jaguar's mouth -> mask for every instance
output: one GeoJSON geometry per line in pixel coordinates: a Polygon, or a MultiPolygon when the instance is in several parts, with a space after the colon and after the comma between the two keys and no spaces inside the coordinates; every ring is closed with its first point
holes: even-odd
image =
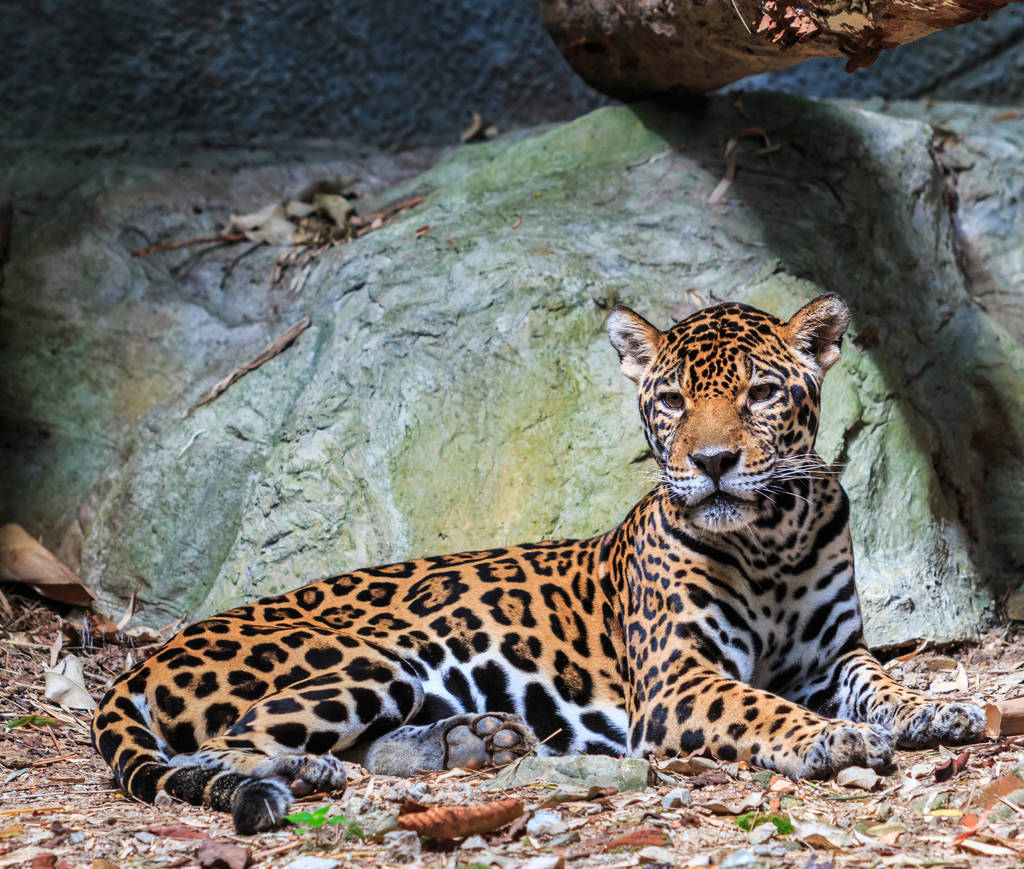
{"type": "Polygon", "coordinates": [[[722,533],[740,528],[750,523],[755,517],[757,502],[718,490],[709,494],[697,502],[689,504],[687,510],[690,522],[708,531],[722,533]]]}

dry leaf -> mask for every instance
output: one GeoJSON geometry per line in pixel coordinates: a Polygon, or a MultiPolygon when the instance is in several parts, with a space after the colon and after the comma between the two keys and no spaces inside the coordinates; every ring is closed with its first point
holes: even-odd
{"type": "Polygon", "coordinates": [[[671,841],[664,831],[651,828],[641,828],[618,838],[605,845],[602,851],[606,853],[620,848],[631,847],[645,847],[650,846],[665,847],[671,845],[671,841]]]}
{"type": "Polygon", "coordinates": [[[313,201],[319,211],[330,217],[338,227],[344,229],[348,224],[349,218],[356,213],[356,209],[348,199],[338,194],[320,193],[314,195],[313,201]]]}
{"type": "Polygon", "coordinates": [[[969,684],[965,670],[962,664],[957,663],[956,670],[953,679],[937,679],[932,682],[930,689],[933,693],[941,693],[962,692],[968,690],[969,684]]]}
{"type": "Polygon", "coordinates": [[[960,848],[978,854],[988,856],[1007,856],[1014,857],[1018,856],[1018,852],[1003,846],[995,845],[980,841],[975,838],[971,838],[958,843],[960,848]]]}
{"type": "Polygon", "coordinates": [[[42,596],[65,603],[88,607],[96,597],[79,577],[33,538],[19,524],[0,525],[0,578],[26,583],[42,596]]]}
{"type": "Polygon", "coordinates": [[[878,841],[883,844],[890,845],[895,844],[901,834],[907,831],[907,826],[901,822],[895,821],[868,826],[863,832],[867,836],[878,841]]]}
{"type": "Polygon", "coordinates": [[[839,785],[846,787],[854,787],[869,791],[875,788],[882,779],[873,769],[852,766],[842,770],[836,775],[836,780],[839,785]]]}
{"type": "Polygon", "coordinates": [[[770,145],[767,135],[764,130],[758,127],[749,127],[728,140],[725,151],[726,169],[722,179],[708,197],[707,204],[714,204],[721,200],[734,179],[741,140],[749,138],[758,138],[762,139],[766,147],[770,145]]]}
{"type": "Polygon", "coordinates": [[[196,859],[201,869],[246,869],[252,861],[252,853],[250,848],[211,838],[206,838],[199,844],[196,854],[196,859]]]}
{"type": "Polygon", "coordinates": [[[501,828],[523,814],[523,803],[513,797],[492,802],[455,806],[439,806],[424,808],[407,802],[398,816],[398,825],[404,829],[414,830],[421,835],[441,839],[459,838],[474,834],[488,832],[501,828]],[[418,810],[407,811],[414,807],[418,810]]]}
{"type": "Polygon", "coordinates": [[[731,802],[715,801],[703,804],[703,808],[707,809],[715,814],[724,815],[740,815],[759,807],[762,801],[762,794],[756,793],[750,793],[737,800],[731,802]]]}
{"type": "Polygon", "coordinates": [[[96,703],[85,687],[82,663],[75,655],[68,655],[54,667],[44,671],[45,685],[45,697],[58,703],[67,709],[96,709],[96,703]]]}
{"type": "Polygon", "coordinates": [[[497,134],[497,127],[478,113],[471,110],[471,115],[472,119],[470,124],[463,132],[460,137],[461,143],[467,143],[477,141],[482,141],[497,134]]]}
{"type": "Polygon", "coordinates": [[[832,850],[841,850],[850,846],[853,842],[852,836],[841,829],[819,821],[793,820],[792,837],[802,842],[813,848],[826,848],[832,850]]]}
{"type": "Polygon", "coordinates": [[[655,762],[653,767],[658,771],[686,775],[694,775],[719,768],[718,762],[711,758],[701,755],[691,755],[683,758],[670,758],[655,762]]]}
{"type": "Polygon", "coordinates": [[[24,827],[20,824],[15,823],[0,829],[0,839],[4,839],[16,837],[21,835],[25,832],[24,827]]]}
{"type": "Polygon", "coordinates": [[[949,780],[959,774],[966,766],[970,757],[970,752],[964,751],[955,757],[949,758],[936,767],[934,775],[937,782],[943,782],[949,780]]]}
{"type": "Polygon", "coordinates": [[[147,827],[147,831],[157,836],[178,839],[204,839],[208,837],[208,833],[200,829],[179,824],[155,824],[147,827]]]}
{"type": "Polygon", "coordinates": [[[988,785],[976,799],[972,800],[972,805],[985,809],[990,808],[1001,797],[1006,797],[1011,793],[1024,787],[1024,781],[1015,774],[1007,774],[988,785]]]}

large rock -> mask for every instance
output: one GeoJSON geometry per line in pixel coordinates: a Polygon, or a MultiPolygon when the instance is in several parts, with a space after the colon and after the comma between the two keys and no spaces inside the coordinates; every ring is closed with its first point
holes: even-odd
{"type": "Polygon", "coordinates": [[[284,194],[328,169],[311,160],[286,172],[252,168],[233,174],[203,169],[107,169],[20,208],[6,279],[3,420],[13,472],[4,479],[5,516],[37,532],[71,559],[117,612],[137,585],[142,621],[161,624],[367,563],[545,537],[591,535],[614,525],[649,484],[631,385],[620,375],[603,329],[609,306],[621,299],[663,326],[712,300],[739,299],[785,316],[823,289],[840,291],[855,310],[853,338],[826,382],[821,453],[844,462],[869,639],[877,643],[970,637],[987,622],[994,597],[1024,565],[1021,516],[1024,341],[1024,222],[1016,205],[1024,191],[1024,122],[983,108],[898,106],[886,113],[775,95],[713,100],[699,119],[641,107],[607,109],[528,137],[460,149],[431,171],[388,192],[391,200],[433,190],[426,203],[360,240],[322,252],[299,295],[268,285],[275,249],[184,250],[133,260],[126,251],[154,238],[209,233],[235,196],[244,210],[276,180],[284,194]],[[304,314],[314,322],[293,347],[190,415],[186,409],[217,380],[304,314]],[[769,153],[743,152],[737,179],[717,205],[707,199],[723,174],[725,140],[754,124],[769,131],[769,153]]]}

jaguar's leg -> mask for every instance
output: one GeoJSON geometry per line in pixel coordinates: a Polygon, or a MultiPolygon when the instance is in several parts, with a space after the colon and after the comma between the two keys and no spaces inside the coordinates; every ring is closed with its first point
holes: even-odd
{"type": "Polygon", "coordinates": [[[931,699],[900,684],[892,678],[871,654],[864,644],[838,658],[832,667],[804,685],[792,696],[796,701],[823,712],[872,724],[892,731],[899,747],[912,748],[973,741],[982,738],[985,721],[983,709],[973,704],[931,699]]]}
{"type": "MultiPolygon", "coordinates": [[[[175,778],[209,779],[209,770],[228,771],[237,775],[229,805],[239,832],[252,832],[277,825],[294,796],[344,788],[345,772],[337,755],[359,742],[371,743],[383,734],[401,727],[421,706],[424,692],[417,676],[406,671],[400,662],[380,655],[374,659],[358,657],[336,671],[299,681],[256,702],[221,735],[206,739],[195,752],[175,755],[169,765],[181,768],[175,778]],[[350,670],[355,664],[367,678],[355,680],[350,670]]],[[[186,781],[173,781],[175,793],[188,800],[186,781]]]]}
{"type": "Polygon", "coordinates": [[[649,693],[641,702],[634,696],[631,712],[630,752],[634,755],[691,753],[705,748],[723,760],[747,760],[792,777],[825,778],[848,766],[889,767],[892,753],[892,735],[876,725],[824,717],[778,696],[725,677],[709,669],[686,671],[687,679],[661,681],[659,691],[649,693]]]}
{"type": "Polygon", "coordinates": [[[372,773],[399,776],[412,776],[424,771],[448,769],[458,767],[477,769],[504,765],[526,754],[535,747],[537,741],[530,727],[518,715],[493,713],[456,715],[428,725],[401,727],[382,736],[370,745],[361,759],[365,767],[372,773]]]}

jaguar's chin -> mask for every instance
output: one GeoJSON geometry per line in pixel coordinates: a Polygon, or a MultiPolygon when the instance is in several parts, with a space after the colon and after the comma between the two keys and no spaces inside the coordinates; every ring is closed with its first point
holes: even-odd
{"type": "Polygon", "coordinates": [[[755,502],[719,491],[713,493],[695,504],[688,505],[686,518],[695,526],[710,533],[724,533],[742,528],[754,520],[758,514],[755,502]]]}

